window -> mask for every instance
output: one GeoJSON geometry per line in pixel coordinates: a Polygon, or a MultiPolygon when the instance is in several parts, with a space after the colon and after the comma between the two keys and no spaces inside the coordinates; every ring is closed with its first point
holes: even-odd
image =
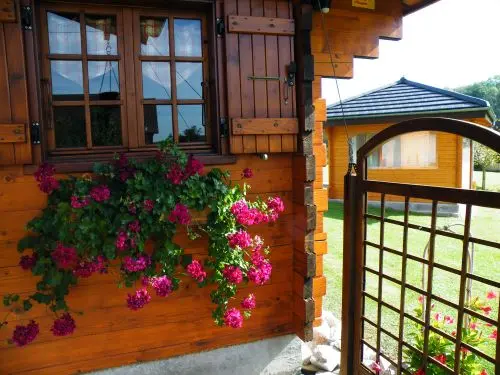
{"type": "MultiPolygon", "coordinates": [[[[436,133],[426,131],[406,134],[396,137],[375,149],[368,157],[367,163],[369,168],[426,168],[437,167],[437,154],[436,133]]],[[[352,145],[354,150],[358,150],[363,145],[374,135],[370,133],[363,133],[351,138],[352,145]]]]}
{"type": "Polygon", "coordinates": [[[67,155],[153,149],[159,141],[171,137],[182,146],[190,150],[211,150],[213,142],[209,124],[210,116],[208,80],[208,42],[206,38],[206,18],[204,13],[163,11],[140,8],[119,8],[115,7],[58,5],[51,4],[41,7],[41,37],[43,60],[42,70],[47,128],[47,148],[52,155],[67,155]]]}

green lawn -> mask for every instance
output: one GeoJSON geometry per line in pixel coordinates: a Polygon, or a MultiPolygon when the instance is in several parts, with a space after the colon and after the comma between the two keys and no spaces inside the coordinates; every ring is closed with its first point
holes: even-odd
{"type": "MultiPolygon", "coordinates": [[[[495,191],[500,192],[500,172],[486,172],[486,190],[495,191]]],[[[478,187],[482,187],[482,172],[480,171],[474,171],[474,175],[473,179],[476,183],[478,187]]]]}
{"type": "MultiPolygon", "coordinates": [[[[329,209],[325,214],[325,227],[328,234],[328,245],[329,251],[324,260],[324,268],[328,281],[328,288],[324,308],[333,312],[337,317],[341,317],[342,244],[343,204],[330,202],[329,209]]],[[[471,235],[500,243],[499,214],[498,210],[478,208],[473,212],[471,235]]],[[[474,258],[474,274],[500,281],[500,251],[476,244],[474,258]]],[[[461,267],[462,242],[442,236],[436,236],[435,261],[457,269],[461,267]]],[[[453,302],[458,303],[460,277],[435,268],[433,280],[434,293],[453,302]]],[[[424,249],[429,239],[429,235],[423,232],[410,229],[408,237],[408,253],[422,257],[424,249]]],[[[385,235],[385,246],[397,250],[402,250],[403,228],[392,224],[386,224],[385,235]]],[[[398,279],[401,279],[401,257],[384,251],[383,272],[398,279]]],[[[399,307],[400,301],[400,287],[385,280],[382,289],[383,300],[394,306],[399,307]]],[[[406,281],[421,288],[422,268],[420,264],[408,259],[406,281]]],[[[384,307],[382,313],[382,326],[392,333],[398,335],[399,323],[399,316],[384,307]]],[[[379,270],[379,249],[367,247],[367,265],[374,269],[379,270]]],[[[380,226],[378,222],[368,221],[368,240],[379,244],[380,226]]],[[[412,313],[414,308],[418,306],[418,294],[408,290],[405,298],[406,312],[412,313]]],[[[373,295],[378,295],[378,276],[369,274],[366,280],[366,290],[373,295]]],[[[409,222],[430,227],[430,215],[410,214],[409,222]]],[[[473,282],[473,295],[483,296],[493,288],[477,282],[473,282]]],[[[376,304],[367,299],[366,306],[366,316],[376,322],[376,304]]],[[[438,227],[463,222],[461,218],[439,217],[437,223],[438,227]]],[[[456,317],[456,313],[448,307],[436,302],[434,310],[456,317]]],[[[382,336],[386,351],[394,353],[396,347],[390,338],[382,336]]],[[[386,217],[403,221],[402,212],[386,209],[386,217]]],[[[491,356],[495,356],[495,347],[493,343],[480,348],[491,356]]],[[[491,317],[497,320],[498,312],[498,301],[494,301],[491,317]]],[[[373,342],[374,334],[367,328],[367,336],[373,342]]],[[[371,208],[371,213],[380,214],[380,208],[371,208]]],[[[463,228],[459,226],[456,230],[463,233],[463,228]]],[[[486,327],[486,332],[490,334],[491,329],[486,327]]]]}

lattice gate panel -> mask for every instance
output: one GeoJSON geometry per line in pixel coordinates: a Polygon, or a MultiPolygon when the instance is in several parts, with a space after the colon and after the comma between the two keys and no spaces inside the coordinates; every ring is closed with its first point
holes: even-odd
{"type": "MultiPolygon", "coordinates": [[[[474,227],[475,213],[479,210],[492,210],[500,223],[500,193],[394,183],[368,180],[366,171],[366,157],[373,148],[396,135],[417,130],[429,130],[442,125],[442,121],[451,126],[456,120],[434,119],[423,119],[402,129],[401,124],[395,125],[396,129],[381,133],[359,150],[357,159],[365,162],[346,176],[344,252],[344,275],[344,292],[350,295],[343,300],[343,374],[381,373],[390,366],[399,374],[499,374],[500,342],[498,342],[500,273],[495,266],[488,267],[489,273],[474,268],[474,253],[483,257],[482,265],[500,255],[500,242],[474,233],[484,231],[474,227]],[[410,212],[412,204],[426,202],[431,206],[431,216],[419,216],[410,212]],[[451,218],[439,215],[440,207],[450,204],[459,206],[460,216],[451,218]],[[396,197],[402,202],[403,212],[388,208],[388,203],[396,197]],[[428,242],[423,249],[415,245],[424,239],[428,242]],[[423,120],[432,120],[423,127],[423,120]]],[[[457,121],[457,134],[483,140],[485,134],[494,138],[488,145],[500,152],[500,134],[485,133],[472,124],[457,121]]]]}

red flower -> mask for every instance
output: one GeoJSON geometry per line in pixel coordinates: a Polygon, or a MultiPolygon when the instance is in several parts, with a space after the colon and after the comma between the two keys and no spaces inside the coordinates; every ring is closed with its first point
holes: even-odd
{"type": "Polygon", "coordinates": [[[243,169],[242,174],[242,178],[252,178],[254,174],[253,173],[252,169],[248,168],[244,168],[246,169],[243,169]]]}
{"type": "Polygon", "coordinates": [[[224,319],[225,325],[234,328],[241,328],[243,323],[243,318],[240,311],[239,310],[235,308],[230,308],[232,309],[227,310],[224,315],[224,319]]]}
{"type": "Polygon", "coordinates": [[[488,337],[491,339],[497,339],[497,329],[495,329],[488,337]]]}
{"type": "Polygon", "coordinates": [[[415,372],[414,373],[413,375],[425,375],[425,371],[424,369],[420,369],[415,372]]]}
{"type": "Polygon", "coordinates": [[[115,243],[116,248],[120,251],[124,251],[128,249],[129,248],[128,237],[127,233],[123,231],[120,231],[118,235],[116,240],[115,243]]]}
{"type": "Polygon", "coordinates": [[[73,195],[71,198],[71,207],[77,209],[79,209],[88,206],[90,203],[89,199],[86,197],[81,198],[81,199],[76,196],[73,195]]]}
{"type": "Polygon", "coordinates": [[[488,375],[488,373],[484,368],[480,373],[479,375],[488,375]]]}
{"type": "Polygon", "coordinates": [[[151,297],[148,292],[145,288],[144,288],[137,290],[133,295],[129,294],[128,295],[127,301],[127,305],[130,309],[135,311],[140,309],[144,307],[145,305],[151,301],[151,297]]]}
{"type": "Polygon", "coordinates": [[[192,176],[196,174],[201,174],[203,170],[204,166],[204,164],[200,161],[196,159],[191,155],[188,157],[188,161],[186,166],[185,173],[186,177],[188,177],[192,176]]]}
{"type": "Polygon", "coordinates": [[[421,304],[423,304],[424,300],[424,296],[422,295],[420,295],[418,299],[418,303],[421,304]]]}
{"type": "Polygon", "coordinates": [[[166,179],[169,180],[172,184],[177,185],[181,184],[184,179],[184,174],[180,166],[176,163],[174,163],[171,167],[169,171],[165,176],[166,179]]]}
{"type": "Polygon", "coordinates": [[[227,237],[229,241],[229,246],[232,248],[240,247],[242,249],[246,248],[252,245],[252,240],[250,235],[245,231],[240,229],[238,232],[232,233],[227,235],[227,237]]]}
{"type": "Polygon", "coordinates": [[[74,320],[69,313],[64,313],[61,317],[55,320],[51,329],[52,333],[56,336],[65,336],[69,335],[73,333],[76,327],[75,321],[74,320]]]}
{"type": "Polygon", "coordinates": [[[469,328],[472,330],[477,330],[478,325],[476,324],[478,323],[473,322],[471,324],[470,322],[469,328]]]}
{"type": "Polygon", "coordinates": [[[489,315],[492,309],[490,306],[484,306],[486,307],[482,307],[481,309],[484,313],[485,315],[489,315]]]}
{"type": "Polygon", "coordinates": [[[226,266],[222,272],[223,275],[229,282],[233,284],[237,284],[241,283],[243,279],[243,275],[241,270],[239,267],[235,266],[226,266]]]}
{"type": "Polygon", "coordinates": [[[21,257],[20,260],[19,264],[23,270],[31,270],[35,265],[37,261],[37,256],[38,255],[34,254],[30,256],[26,255],[21,257]]]}
{"type": "Polygon", "coordinates": [[[78,257],[76,249],[72,247],[67,247],[59,243],[58,244],[51,254],[52,258],[58,267],[62,269],[72,269],[77,265],[78,261],[78,257]]]}
{"type": "Polygon", "coordinates": [[[173,223],[177,223],[183,225],[189,225],[191,221],[191,217],[188,209],[185,205],[178,203],[170,214],[168,218],[169,221],[173,223]]]}
{"type": "Polygon", "coordinates": [[[11,340],[19,347],[24,346],[30,343],[35,339],[39,332],[39,325],[32,319],[29,324],[25,326],[17,325],[13,333],[11,340]]]}
{"type": "Polygon", "coordinates": [[[186,269],[189,275],[198,282],[203,282],[207,275],[203,268],[202,264],[197,260],[193,260],[192,263],[187,266],[186,269]]]}
{"type": "Polygon", "coordinates": [[[256,306],[256,299],[254,295],[253,294],[249,294],[241,303],[242,308],[246,310],[250,310],[255,308],[256,306]]]}
{"type": "Polygon", "coordinates": [[[497,298],[497,294],[493,291],[489,291],[486,296],[486,297],[488,300],[495,299],[497,298]]]}
{"type": "Polygon", "coordinates": [[[103,202],[109,199],[110,197],[110,189],[105,185],[99,185],[101,186],[96,186],[92,188],[90,192],[90,196],[97,202],[103,202]]]}
{"type": "Polygon", "coordinates": [[[132,232],[136,233],[140,232],[141,226],[140,227],[140,222],[138,220],[134,220],[134,221],[128,223],[128,229],[132,232]]]}
{"type": "Polygon", "coordinates": [[[454,319],[450,316],[446,315],[444,318],[445,323],[448,324],[452,324],[454,323],[454,319]]]}
{"type": "Polygon", "coordinates": [[[155,205],[155,203],[154,201],[150,199],[146,199],[145,201],[144,199],[143,206],[145,211],[150,212],[152,211],[155,205]]]}
{"type": "Polygon", "coordinates": [[[46,163],[42,163],[34,174],[35,179],[38,183],[38,186],[41,191],[45,193],[50,194],[55,190],[59,188],[59,183],[53,175],[55,174],[55,170],[54,166],[46,163]]]}
{"type": "Polygon", "coordinates": [[[441,313],[435,313],[434,315],[434,319],[437,321],[441,321],[443,316],[441,313]]]}
{"type": "Polygon", "coordinates": [[[439,362],[443,364],[446,364],[446,361],[447,359],[445,354],[441,354],[439,355],[434,357],[434,359],[435,359],[439,362]]]}

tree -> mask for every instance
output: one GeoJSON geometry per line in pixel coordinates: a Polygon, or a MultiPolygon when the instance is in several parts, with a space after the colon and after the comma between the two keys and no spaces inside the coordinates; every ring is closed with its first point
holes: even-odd
{"type": "MultiPolygon", "coordinates": [[[[492,77],[485,81],[479,82],[466,86],[454,89],[456,91],[468,95],[486,100],[490,103],[491,106],[497,117],[500,117],[500,75],[492,77]]],[[[497,129],[498,131],[498,124],[497,129]]]]}
{"type": "Polygon", "coordinates": [[[474,161],[474,167],[479,167],[482,172],[482,189],[485,190],[486,188],[486,171],[492,164],[496,162],[500,162],[500,155],[491,149],[479,143],[474,143],[473,147],[474,161]]]}

